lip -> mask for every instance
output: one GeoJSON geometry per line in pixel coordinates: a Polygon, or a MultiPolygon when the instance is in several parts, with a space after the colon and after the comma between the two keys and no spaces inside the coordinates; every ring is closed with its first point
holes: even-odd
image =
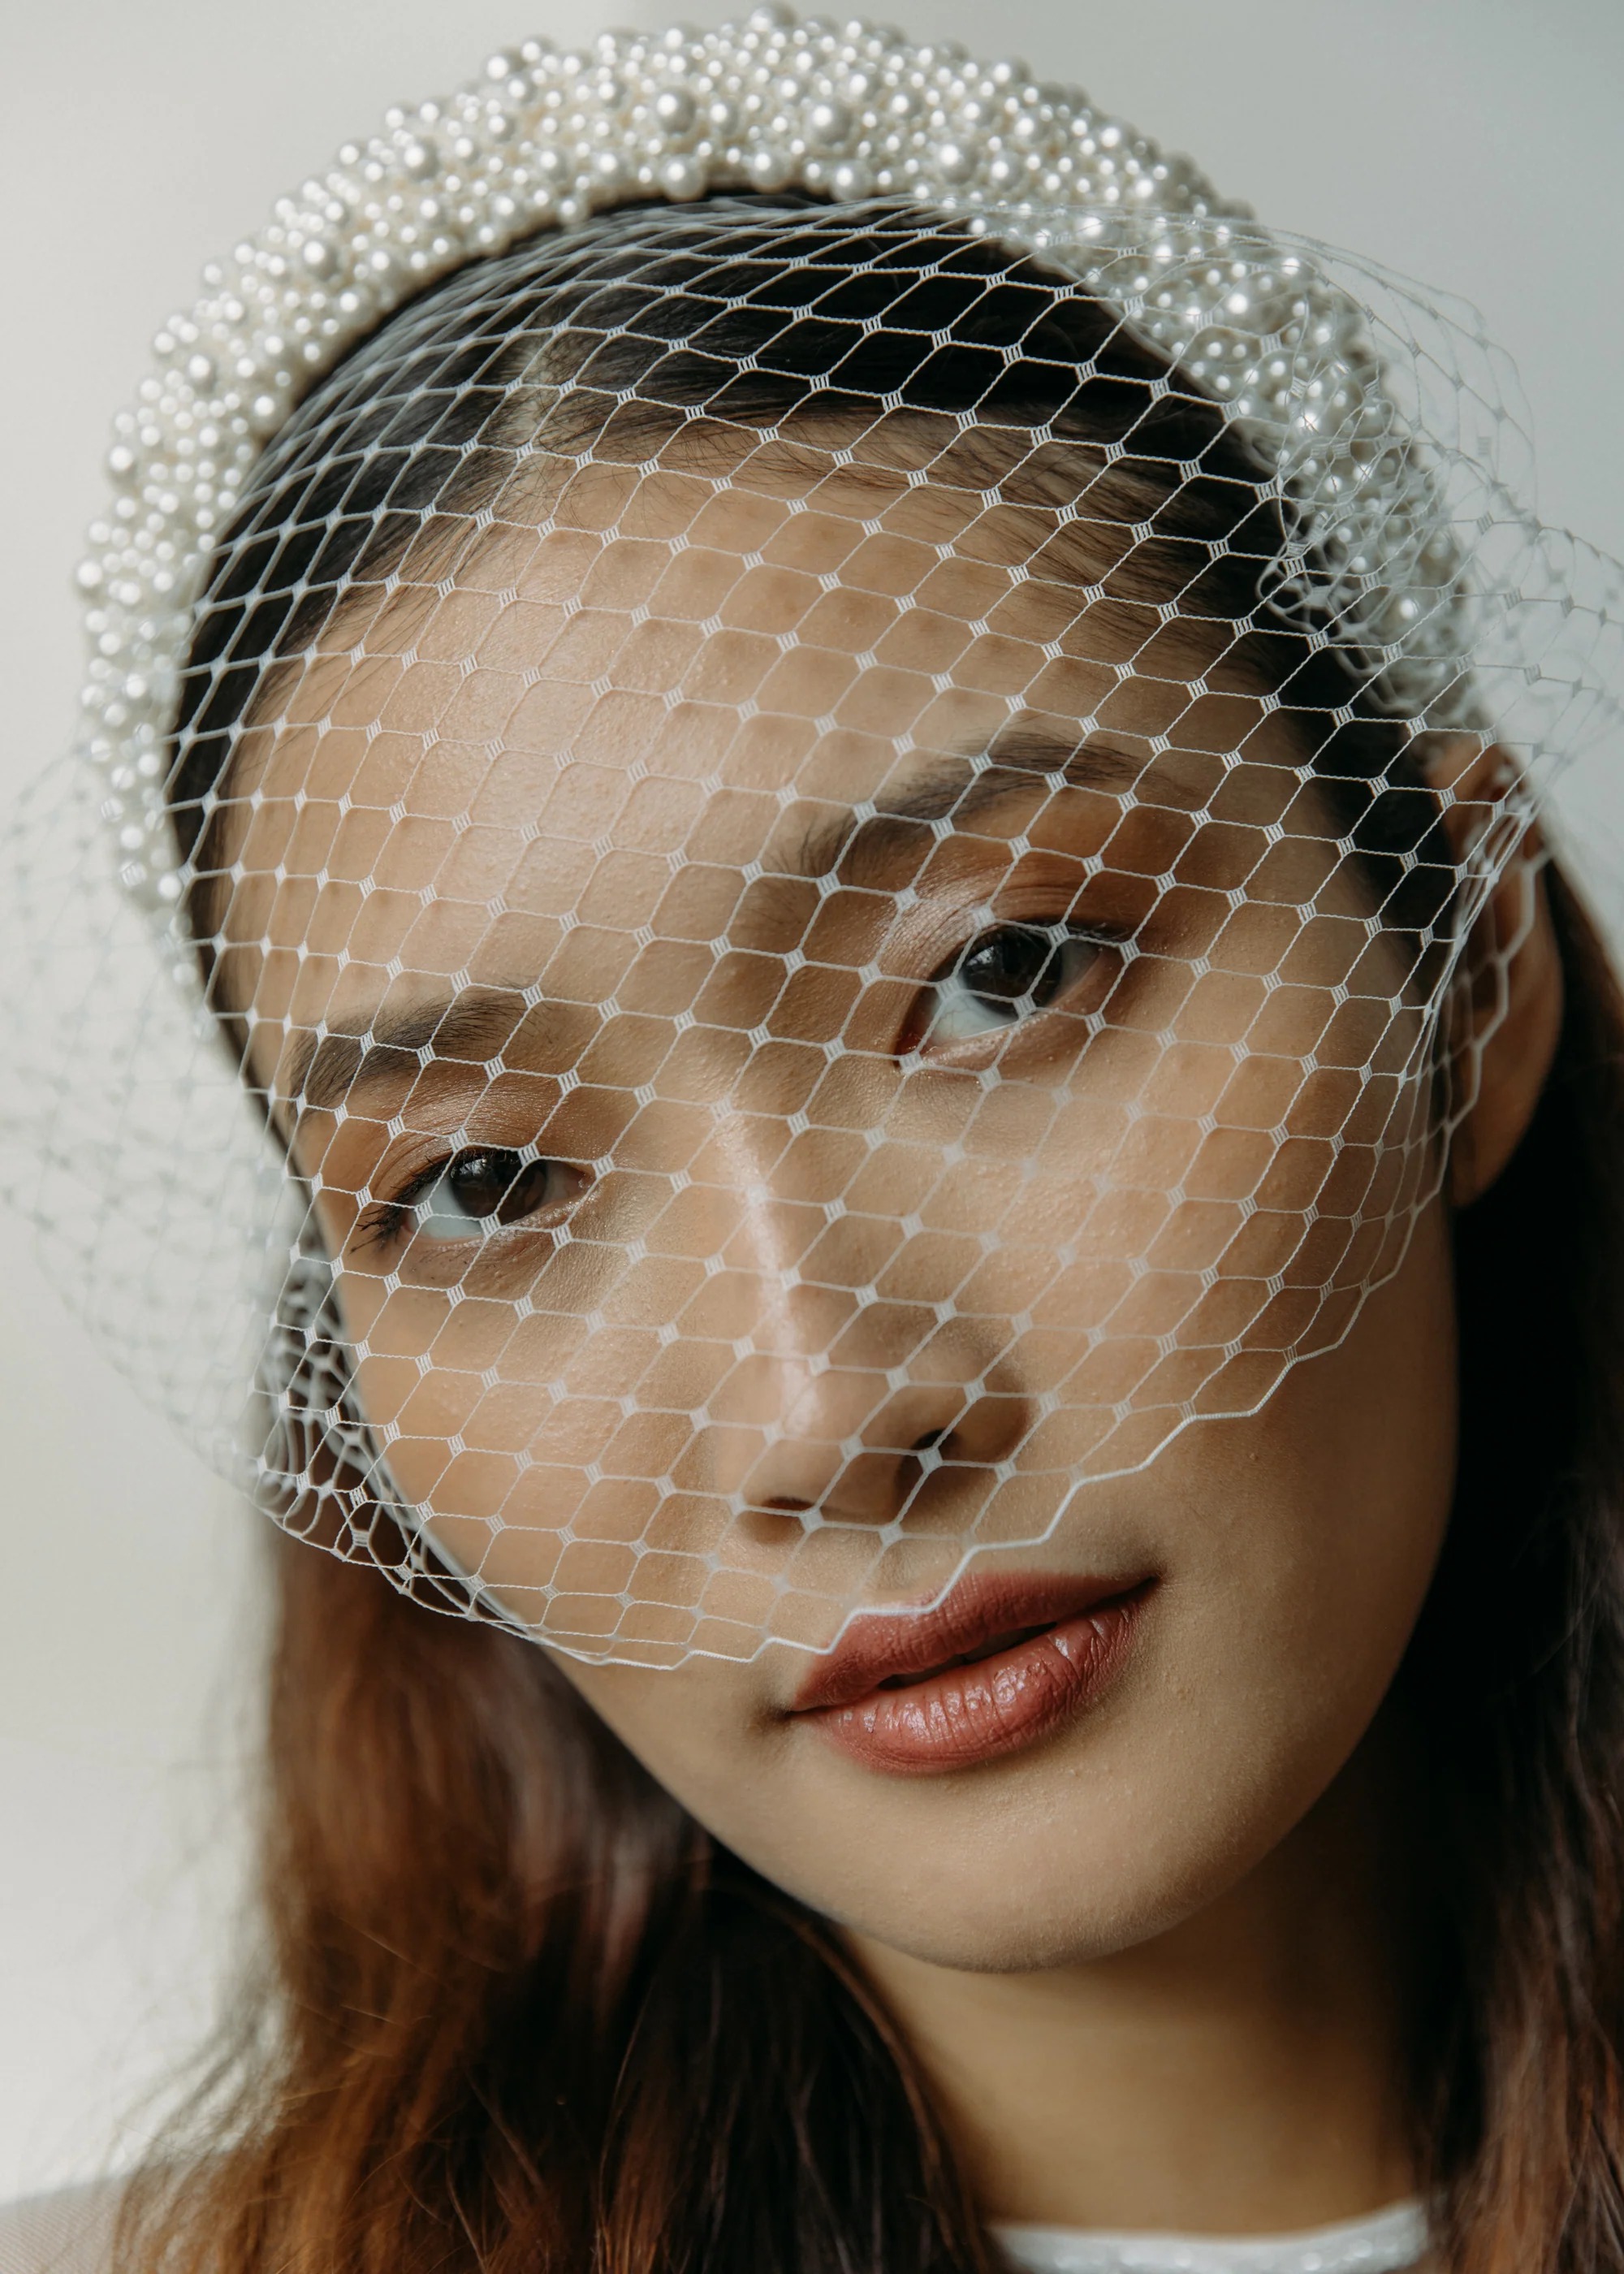
{"type": "Polygon", "coordinates": [[[921,1775],[965,1769],[1033,1746],[1102,1696],[1124,1667],[1138,1630],[1139,1615],[1154,1584],[1148,1576],[1101,1578],[1021,1573],[967,1577],[935,1609],[918,1615],[861,1615],[835,1651],[812,1671],[796,1696],[790,1715],[865,1768],[883,1773],[921,1775]]]}

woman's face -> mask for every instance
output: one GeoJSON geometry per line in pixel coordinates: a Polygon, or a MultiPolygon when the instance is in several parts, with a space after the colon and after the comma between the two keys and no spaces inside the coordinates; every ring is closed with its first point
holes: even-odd
{"type": "Polygon", "coordinates": [[[396,1482],[441,1551],[565,1655],[565,1671],[654,1774],[732,1848],[818,1909],[894,1945],[962,1965],[1019,1965],[1123,1946],[1200,1906],[1281,1838],[1346,1761],[1389,1683],[1428,1583],[1451,1495],[1455,1385],[1448,1258],[1432,1183],[1424,1021],[1286,719],[1230,667],[1214,627],[1095,595],[1034,513],[778,456],[724,486],[679,471],[590,468],[534,522],[500,523],[328,634],[326,650],[265,702],[240,762],[226,971],[334,1257],[360,1399],[396,1482]]]}

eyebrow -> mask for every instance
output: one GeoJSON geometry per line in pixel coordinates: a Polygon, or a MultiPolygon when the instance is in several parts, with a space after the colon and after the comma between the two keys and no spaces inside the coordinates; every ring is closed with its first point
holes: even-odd
{"type": "Polygon", "coordinates": [[[906,785],[861,807],[834,811],[810,823],[787,851],[778,876],[805,882],[818,882],[845,867],[853,884],[877,881],[888,863],[901,854],[918,855],[920,829],[950,822],[963,827],[1035,780],[1054,788],[1084,788],[1121,796],[1141,779],[1150,761],[1102,737],[1079,737],[1032,721],[1014,721],[999,732],[983,750],[934,755],[906,785]]]}
{"type": "MultiPolygon", "coordinates": [[[[1032,781],[1122,794],[1143,777],[1148,760],[1100,737],[1083,740],[1034,722],[1016,720],[999,733],[983,750],[936,754],[906,785],[869,807],[835,810],[812,822],[791,848],[778,877],[815,881],[846,865],[859,885],[902,852],[917,853],[920,828],[950,821],[964,826],[1032,781]]],[[[334,1111],[421,1068],[427,1058],[486,1066],[512,1039],[520,1024],[549,1010],[524,986],[488,985],[376,1006],[360,1029],[338,1033],[304,1028],[293,1035],[282,1056],[274,1084],[280,1102],[303,1112],[334,1111]]]]}
{"type": "Polygon", "coordinates": [[[361,1032],[300,1031],[290,1040],[278,1069],[276,1087],[283,1101],[301,1111],[332,1111],[422,1065],[426,1052],[440,1059],[485,1066],[506,1046],[534,1008],[523,990],[489,987],[377,1006],[361,1032]]]}

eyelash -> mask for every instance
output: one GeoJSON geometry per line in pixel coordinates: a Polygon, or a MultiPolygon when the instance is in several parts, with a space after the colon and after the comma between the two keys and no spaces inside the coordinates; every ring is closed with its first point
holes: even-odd
{"type": "MultiPolygon", "coordinates": [[[[1132,950],[1132,932],[1101,924],[1006,922],[975,936],[940,967],[919,997],[901,1042],[908,1054],[921,1054],[950,1015],[944,1002],[955,980],[962,980],[961,997],[993,1007],[991,1032],[1009,1032],[1024,1019],[1061,1006],[1064,997],[1080,984],[1094,963],[1092,954],[1083,971],[1068,977],[1063,964],[1070,950],[1086,950],[1121,956],[1132,950]],[[1000,945],[1017,953],[1000,974],[989,965],[982,975],[989,983],[976,987],[967,980],[978,960],[988,958],[1000,945]],[[1011,1015],[999,1022],[997,1008],[1006,1008],[1011,1015]]],[[[985,1038],[959,1036],[957,1043],[985,1038]]]]}
{"type": "Polygon", "coordinates": [[[395,1197],[375,1202],[362,1211],[350,1243],[354,1250],[384,1249],[401,1244],[416,1231],[436,1244],[450,1245],[465,1237],[483,1242],[500,1229],[519,1229],[546,1210],[558,1221],[590,1181],[590,1172],[576,1164],[540,1156],[525,1148],[488,1146],[465,1147],[425,1165],[395,1197]],[[429,1230],[423,1206],[439,1186],[455,1178],[459,1171],[473,1171],[483,1163],[488,1170],[488,1184],[496,1187],[496,1196],[489,1209],[463,1211],[470,1231],[438,1235],[429,1230]],[[544,1190],[530,1200],[529,1185],[538,1173],[543,1186],[555,1178],[575,1188],[562,1194],[547,1194],[544,1190]],[[515,1196],[523,1193],[530,1205],[515,1208],[515,1196]]]}

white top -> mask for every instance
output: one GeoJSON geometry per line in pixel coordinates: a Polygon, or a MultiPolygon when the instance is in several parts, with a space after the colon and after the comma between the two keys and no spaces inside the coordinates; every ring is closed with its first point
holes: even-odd
{"type": "Polygon", "coordinates": [[[1206,2238],[1177,2233],[1108,2233],[1023,2225],[1004,2225],[995,2231],[1007,2255],[1027,2274],[1395,2274],[1418,2267],[1426,2248],[1425,2220],[1419,2204],[1406,2202],[1368,2218],[1304,2232],[1259,2238],[1206,2238]]]}
{"type": "Polygon", "coordinates": [[[94,2182],[0,2205],[0,2274],[107,2274],[119,2195],[118,2182],[94,2182]]]}
{"type": "MultiPolygon", "coordinates": [[[[1297,2234],[1259,2239],[1207,2239],[1176,2234],[1108,2234],[1012,2225],[996,2229],[998,2241],[1023,2274],[1397,2274],[1417,2266],[1425,2248],[1425,2221],[1419,2207],[1407,2202],[1370,2218],[1297,2234]]],[[[118,2186],[111,2182],[71,2188],[0,2207],[0,2274],[106,2274],[118,2186]]]]}

